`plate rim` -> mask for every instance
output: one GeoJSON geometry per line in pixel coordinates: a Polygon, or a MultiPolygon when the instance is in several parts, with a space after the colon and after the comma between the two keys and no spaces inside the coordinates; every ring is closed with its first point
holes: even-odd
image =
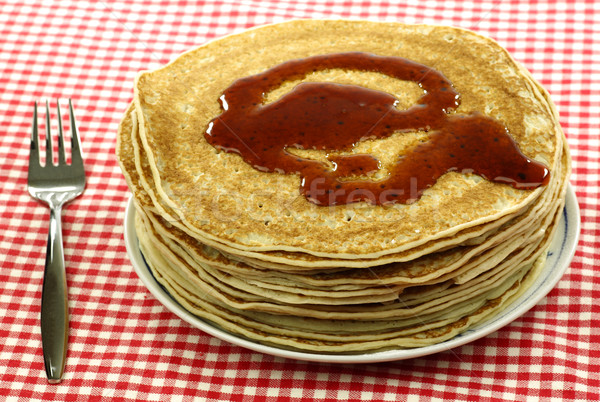
{"type": "MultiPolygon", "coordinates": [[[[464,333],[441,343],[418,348],[406,349],[397,349],[361,354],[329,354],[295,351],[265,345],[239,337],[219,328],[189,312],[173,299],[155,279],[140,252],[134,223],[135,209],[132,195],[129,199],[125,210],[124,225],[124,237],[127,253],[136,273],[150,293],[170,311],[192,326],[226,342],[258,352],[280,357],[306,361],[329,363],[374,363],[405,360],[443,352],[466,344],[486,336],[509,324],[530,310],[554,288],[569,266],[574,256],[579,239],[581,225],[580,210],[573,187],[568,182],[565,199],[565,204],[559,223],[559,229],[564,224],[564,232],[555,266],[559,265],[554,276],[550,278],[540,277],[532,284],[531,288],[512,303],[500,314],[492,320],[468,330],[464,333]]],[[[560,235],[556,233],[552,245],[560,235]]],[[[548,261],[543,271],[548,269],[548,261]]]]}

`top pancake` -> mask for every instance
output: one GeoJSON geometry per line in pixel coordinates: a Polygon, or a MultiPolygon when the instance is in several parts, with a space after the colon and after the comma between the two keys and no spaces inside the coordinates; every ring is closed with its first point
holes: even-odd
{"type": "MultiPolygon", "coordinates": [[[[459,231],[516,213],[534,201],[546,189],[518,190],[471,175],[446,173],[415,204],[382,206],[360,203],[323,208],[308,202],[300,192],[300,179],[298,175],[260,172],[244,162],[239,155],[218,151],[203,138],[210,121],[221,113],[219,97],[236,79],[262,72],[285,61],[322,54],[356,51],[403,57],[434,68],[446,76],[461,96],[461,105],[453,112],[466,114],[477,111],[494,118],[504,124],[525,155],[545,164],[553,174],[558,163],[562,134],[551,105],[530,75],[495,42],[469,31],[448,27],[353,21],[300,20],[257,28],[214,41],[184,54],[163,68],[139,74],[135,86],[135,102],[140,137],[151,168],[156,193],[199,240],[209,239],[239,250],[266,251],[276,250],[302,252],[324,257],[347,258],[375,258],[409,249],[433,240],[450,237],[459,231]]],[[[398,108],[408,108],[423,93],[415,83],[395,80],[380,74],[337,70],[306,76],[305,81],[325,81],[359,85],[393,94],[398,100],[398,108]]],[[[426,133],[396,133],[386,139],[359,142],[352,151],[374,154],[384,165],[415,145],[426,133]]],[[[291,82],[265,96],[268,102],[276,99],[299,82],[291,82]]],[[[316,152],[309,157],[323,158],[316,152]]]]}

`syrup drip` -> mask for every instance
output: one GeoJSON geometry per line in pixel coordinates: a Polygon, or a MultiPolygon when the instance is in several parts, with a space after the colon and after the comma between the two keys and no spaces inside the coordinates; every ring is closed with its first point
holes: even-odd
{"type": "Polygon", "coordinates": [[[259,74],[236,80],[220,97],[223,113],[211,121],[205,133],[205,139],[217,149],[238,154],[249,164],[260,171],[301,175],[301,190],[308,200],[318,205],[336,205],[364,201],[379,205],[414,202],[446,172],[474,173],[494,182],[504,183],[518,189],[532,189],[549,183],[549,171],[544,165],[523,155],[505,127],[494,119],[478,113],[466,114],[448,114],[459,106],[460,97],[448,79],[438,71],[407,59],[355,52],[322,55],[286,62],[259,74]],[[276,101],[264,104],[265,94],[290,80],[301,79],[309,73],[329,69],[339,69],[378,72],[400,80],[417,82],[425,94],[408,110],[397,110],[397,98],[387,93],[353,85],[304,82],[276,101]],[[334,168],[322,162],[297,156],[288,152],[288,148],[311,149],[332,152],[349,150],[361,140],[386,138],[395,132],[410,132],[427,131],[430,138],[403,155],[399,155],[385,179],[376,181],[365,177],[379,169],[379,161],[369,154],[327,155],[334,168]]]}

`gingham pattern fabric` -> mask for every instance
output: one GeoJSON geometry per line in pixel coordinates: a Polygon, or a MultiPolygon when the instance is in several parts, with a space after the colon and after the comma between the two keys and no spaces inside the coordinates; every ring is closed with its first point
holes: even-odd
{"type": "Polygon", "coordinates": [[[0,400],[77,400],[115,398],[122,400],[301,400],[393,401],[418,398],[437,400],[600,400],[600,280],[595,271],[600,262],[599,216],[600,147],[600,3],[592,1],[510,0],[461,2],[449,0],[387,2],[355,0],[267,0],[165,1],[161,0],[77,1],[22,1],[0,0],[0,262],[0,400]],[[117,125],[132,97],[133,79],[139,70],[159,67],[185,50],[217,37],[258,25],[296,18],[327,18],[331,17],[442,24],[474,29],[499,41],[548,89],[556,105],[572,151],[574,170],[571,180],[582,210],[582,234],[575,258],[557,287],[532,310],[505,328],[468,345],[423,358],[379,364],[347,365],[310,363],[271,357],[222,342],[186,324],[160,304],[139,281],[127,257],[123,237],[124,211],[129,194],[114,156],[117,125]],[[68,206],[62,215],[71,319],[69,348],[65,377],[60,385],[48,385],[44,372],[39,325],[39,307],[49,211],[26,194],[28,144],[34,100],[54,99],[72,97],[84,148],[88,182],[84,195],[68,206]]]}

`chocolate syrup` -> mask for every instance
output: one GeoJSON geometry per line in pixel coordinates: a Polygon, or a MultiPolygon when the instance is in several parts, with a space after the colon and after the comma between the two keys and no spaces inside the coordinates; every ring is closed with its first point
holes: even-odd
{"type": "Polygon", "coordinates": [[[467,115],[449,113],[458,107],[460,98],[450,81],[438,71],[407,59],[355,52],[322,55],[286,62],[259,74],[237,80],[219,97],[224,112],[210,123],[205,134],[205,139],[217,149],[240,154],[247,163],[260,171],[296,174],[301,176],[301,190],[310,202],[320,205],[335,205],[363,201],[379,205],[414,202],[444,174],[451,171],[476,174],[494,182],[505,183],[519,189],[531,189],[549,183],[549,171],[545,166],[523,155],[503,124],[478,112],[467,115]],[[424,95],[408,110],[396,109],[397,99],[390,94],[358,86],[319,82],[303,82],[278,100],[265,104],[264,95],[289,80],[301,79],[309,73],[329,69],[339,69],[378,72],[400,80],[416,82],[424,91],[424,95]],[[327,155],[334,168],[322,162],[300,157],[288,152],[288,148],[312,149],[330,152],[350,150],[359,141],[389,137],[394,132],[427,131],[429,138],[398,158],[389,171],[389,175],[381,180],[373,180],[367,176],[379,169],[379,161],[369,154],[327,155]]]}

